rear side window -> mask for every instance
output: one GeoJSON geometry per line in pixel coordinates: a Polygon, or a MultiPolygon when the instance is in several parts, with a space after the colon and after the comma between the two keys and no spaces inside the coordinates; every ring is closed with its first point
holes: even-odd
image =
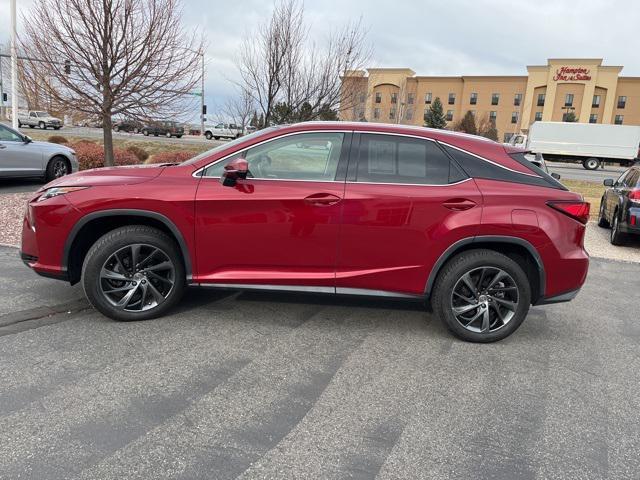
{"type": "Polygon", "coordinates": [[[626,182],[625,182],[627,187],[631,188],[635,188],[638,184],[638,180],[640,179],[640,170],[631,170],[627,178],[626,182]]]}
{"type": "Polygon", "coordinates": [[[389,135],[361,134],[356,177],[356,181],[360,182],[383,183],[443,185],[462,180],[466,177],[433,141],[389,135]]]}
{"type": "Polygon", "coordinates": [[[443,145],[445,150],[458,164],[467,175],[473,178],[481,178],[554,188],[568,190],[562,184],[538,167],[527,160],[523,154],[517,154],[510,156],[515,160],[519,162],[537,176],[527,175],[504,168],[485,160],[447,145],[443,145]]]}

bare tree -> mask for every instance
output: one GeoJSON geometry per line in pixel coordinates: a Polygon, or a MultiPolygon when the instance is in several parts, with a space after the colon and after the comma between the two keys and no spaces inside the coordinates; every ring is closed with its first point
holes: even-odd
{"type": "Polygon", "coordinates": [[[245,89],[241,89],[238,95],[229,99],[226,103],[223,109],[224,112],[232,122],[241,127],[243,133],[248,125],[255,110],[255,103],[251,94],[245,89]]]}
{"type": "Polygon", "coordinates": [[[36,60],[26,60],[28,73],[46,85],[46,91],[67,108],[102,118],[106,166],[113,164],[112,115],[125,115],[137,118],[150,118],[154,116],[180,115],[192,107],[193,96],[188,95],[198,82],[200,73],[198,58],[203,46],[196,33],[186,34],[182,26],[179,0],[41,0],[34,4],[24,21],[25,33],[22,44],[26,56],[36,60]]]}
{"type": "Polygon", "coordinates": [[[319,46],[309,41],[307,34],[308,28],[304,21],[304,9],[300,0],[280,0],[276,4],[272,15],[268,22],[260,26],[255,34],[247,35],[241,49],[240,56],[237,63],[241,79],[240,86],[249,92],[264,116],[266,126],[271,123],[275,106],[279,104],[284,105],[296,120],[313,120],[329,110],[350,109],[357,100],[357,91],[345,95],[340,77],[365,65],[371,52],[366,44],[366,33],[360,21],[349,23],[331,34],[324,45],[319,46]],[[303,111],[307,112],[304,118],[300,118],[303,111]]]}

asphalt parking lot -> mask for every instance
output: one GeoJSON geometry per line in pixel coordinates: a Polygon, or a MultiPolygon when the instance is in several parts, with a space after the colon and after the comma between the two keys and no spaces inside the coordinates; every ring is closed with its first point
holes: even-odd
{"type": "Polygon", "coordinates": [[[21,264],[14,248],[0,247],[0,439],[0,478],[66,479],[179,478],[183,479],[272,478],[370,478],[620,479],[637,478],[640,467],[640,324],[636,304],[640,283],[639,264],[593,260],[586,286],[573,303],[533,308],[523,326],[504,342],[487,345],[467,344],[452,338],[420,304],[353,298],[193,290],[171,316],[146,322],[120,323],[110,321],[87,307],[79,288],[37,277],[21,264]]]}
{"type": "Polygon", "coordinates": [[[611,178],[616,179],[628,168],[617,165],[606,164],[603,168],[595,170],[586,170],[581,164],[577,163],[546,162],[550,172],[561,174],[561,180],[575,180],[595,182],[601,183],[604,179],[611,178]]]}

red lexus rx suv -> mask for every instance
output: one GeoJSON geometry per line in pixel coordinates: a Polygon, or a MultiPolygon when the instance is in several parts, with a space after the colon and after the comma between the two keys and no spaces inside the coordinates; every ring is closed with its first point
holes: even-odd
{"type": "Polygon", "coordinates": [[[589,258],[582,245],[590,204],[525,159],[525,152],[474,136],[416,127],[362,123],[314,122],[265,129],[215,148],[184,163],[89,170],[64,177],[42,187],[29,202],[23,228],[21,258],[40,275],[82,283],[90,303],[106,316],[119,320],[140,320],[162,315],[177,303],[188,285],[245,289],[269,289],[425,299],[452,333],[464,340],[482,342],[498,341],[516,331],[531,306],[572,300],[586,279],[589,258]]]}

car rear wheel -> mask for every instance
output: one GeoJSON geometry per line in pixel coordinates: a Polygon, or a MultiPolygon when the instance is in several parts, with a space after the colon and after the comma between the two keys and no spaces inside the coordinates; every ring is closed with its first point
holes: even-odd
{"type": "Polygon", "coordinates": [[[171,138],[172,136],[170,132],[166,132],[165,136],[168,138],[171,138]]]}
{"type": "Polygon", "coordinates": [[[213,136],[211,132],[207,132],[206,131],[205,136],[207,140],[211,140],[213,137],[213,136]]]}
{"type": "Polygon", "coordinates": [[[623,244],[624,240],[624,234],[620,231],[619,220],[619,215],[617,209],[614,214],[611,226],[610,238],[610,242],[612,245],[619,246],[623,244]]]}
{"type": "Polygon", "coordinates": [[[605,210],[605,203],[604,199],[601,199],[601,201],[599,211],[598,222],[598,226],[602,228],[608,228],[610,225],[609,221],[606,219],[605,210]]]}
{"type": "Polygon", "coordinates": [[[66,159],[59,157],[55,157],[50,160],[47,166],[46,173],[46,181],[49,182],[53,180],[61,177],[70,173],[69,166],[66,159]]]}
{"type": "Polygon", "coordinates": [[[149,132],[148,130],[144,130],[143,133],[144,136],[149,136],[149,132]]]}
{"type": "Polygon", "coordinates": [[[39,122],[38,126],[39,126],[40,129],[46,129],[46,124],[43,122],[39,122]]]}
{"type": "Polygon", "coordinates": [[[512,259],[495,251],[482,249],[465,252],[455,257],[444,266],[438,277],[433,293],[432,302],[434,310],[446,327],[456,336],[464,341],[488,343],[500,340],[512,334],[523,322],[528,312],[531,301],[531,289],[528,278],[521,267],[512,259]]]}
{"type": "Polygon", "coordinates": [[[173,240],[162,232],[154,228],[145,226],[125,226],[109,232],[100,238],[91,248],[87,254],[82,268],[82,281],[85,293],[89,301],[96,309],[109,318],[122,321],[143,320],[161,316],[179,301],[185,290],[185,272],[182,259],[177,246],[173,240]]]}
{"type": "Polygon", "coordinates": [[[116,125],[114,128],[115,133],[116,132],[119,132],[120,131],[120,127],[116,125]]]}

